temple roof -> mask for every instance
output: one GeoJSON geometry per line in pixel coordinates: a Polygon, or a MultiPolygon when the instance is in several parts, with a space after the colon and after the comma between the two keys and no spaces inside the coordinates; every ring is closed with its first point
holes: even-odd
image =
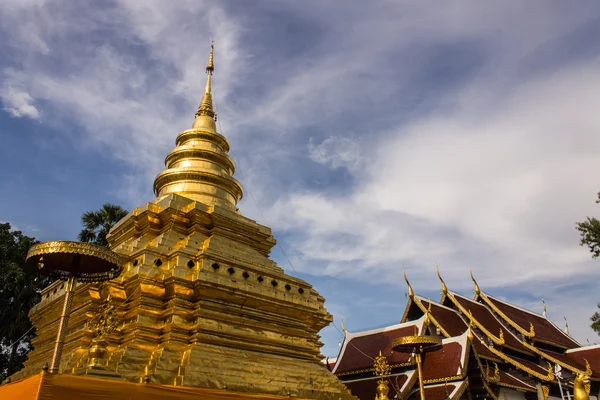
{"type": "Polygon", "coordinates": [[[496,385],[525,391],[536,392],[536,387],[519,379],[516,377],[508,373],[503,371],[499,371],[498,375],[498,380],[493,382],[496,385]]]}
{"type": "Polygon", "coordinates": [[[534,329],[534,334],[531,338],[535,341],[546,343],[567,349],[579,347],[579,344],[544,316],[528,311],[481,292],[480,297],[496,314],[514,328],[528,337],[532,325],[534,329]]]}
{"type": "Polygon", "coordinates": [[[419,296],[415,296],[415,304],[421,304],[424,312],[431,306],[430,312],[432,321],[436,326],[442,330],[442,333],[447,333],[443,336],[449,337],[461,335],[467,330],[467,325],[457,312],[453,309],[445,306],[438,303],[432,302],[419,296]]]}
{"type": "Polygon", "coordinates": [[[446,380],[453,380],[458,378],[463,379],[466,373],[466,366],[468,362],[469,350],[467,335],[466,333],[460,336],[442,340],[442,347],[435,351],[423,354],[423,379],[425,383],[434,383],[446,380]]]}
{"type": "Polygon", "coordinates": [[[349,373],[365,372],[373,370],[373,360],[380,352],[388,358],[388,361],[392,367],[403,365],[410,365],[410,354],[398,352],[392,350],[392,339],[399,337],[412,335],[422,330],[424,317],[418,320],[407,322],[383,328],[353,334],[348,332],[345,339],[333,372],[339,375],[349,373]]]}
{"type": "Polygon", "coordinates": [[[588,362],[592,373],[591,379],[598,380],[600,379],[600,345],[594,345],[590,346],[586,346],[575,349],[566,350],[565,354],[569,359],[577,363],[582,366],[586,366],[586,361],[588,362]]]}
{"type": "Polygon", "coordinates": [[[472,314],[474,320],[474,324],[492,340],[498,345],[503,345],[526,354],[532,353],[524,347],[520,340],[507,329],[486,306],[473,300],[453,292],[448,292],[448,296],[452,301],[464,314],[468,315],[472,314]]]}

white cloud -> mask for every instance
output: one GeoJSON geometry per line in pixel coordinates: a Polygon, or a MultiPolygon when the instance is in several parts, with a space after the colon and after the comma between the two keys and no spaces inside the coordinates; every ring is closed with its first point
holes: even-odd
{"type": "Polygon", "coordinates": [[[319,144],[315,144],[313,138],[310,138],[308,145],[310,159],[320,164],[329,165],[334,169],[341,168],[346,168],[351,171],[357,169],[360,165],[360,149],[358,143],[351,138],[339,136],[331,136],[324,140],[319,144]]]}
{"type": "Polygon", "coordinates": [[[0,97],[4,105],[4,109],[14,117],[26,117],[34,119],[39,119],[40,113],[34,104],[34,100],[28,92],[8,86],[3,88],[0,92],[0,97]]]}

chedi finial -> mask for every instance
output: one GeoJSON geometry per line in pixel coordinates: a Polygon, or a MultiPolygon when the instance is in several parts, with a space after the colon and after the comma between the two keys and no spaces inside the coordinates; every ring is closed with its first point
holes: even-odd
{"type": "MultiPolygon", "coordinates": [[[[214,71],[214,41],[211,46],[208,62],[206,67],[207,79],[205,90],[204,94],[201,101],[196,113],[196,117],[205,116],[212,118],[216,118],[216,113],[214,112],[212,99],[211,88],[211,78],[214,71]]],[[[196,127],[198,118],[197,117],[193,127],[196,127]]]]}

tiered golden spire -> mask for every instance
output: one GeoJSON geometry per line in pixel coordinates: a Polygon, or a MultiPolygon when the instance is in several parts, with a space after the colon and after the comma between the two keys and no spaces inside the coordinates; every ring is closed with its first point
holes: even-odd
{"type": "Polygon", "coordinates": [[[204,95],[203,96],[195,116],[205,115],[213,118],[217,115],[214,111],[213,106],[211,90],[211,82],[212,74],[214,70],[214,41],[211,45],[210,53],[208,62],[206,67],[207,79],[204,95]]]}
{"type": "Polygon", "coordinates": [[[157,176],[154,183],[155,194],[159,197],[174,193],[208,205],[216,205],[235,210],[237,202],[242,198],[242,188],[239,182],[232,176],[234,172],[234,162],[228,154],[229,144],[225,137],[217,132],[211,90],[211,80],[214,69],[214,44],[211,44],[210,54],[206,68],[207,78],[206,87],[191,129],[186,130],[180,133],[176,140],[176,146],[167,156],[165,162],[166,169],[157,176]]]}

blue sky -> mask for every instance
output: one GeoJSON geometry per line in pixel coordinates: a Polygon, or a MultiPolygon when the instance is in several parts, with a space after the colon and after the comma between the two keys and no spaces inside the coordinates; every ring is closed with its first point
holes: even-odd
{"type": "MultiPolygon", "coordinates": [[[[402,264],[418,294],[439,298],[436,262],[451,290],[471,295],[470,267],[486,292],[540,313],[544,296],[550,318],[561,326],[566,315],[573,335],[583,343],[599,341],[588,326],[598,298],[600,266],[579,243],[575,222],[600,212],[594,201],[600,188],[596,172],[600,166],[600,41],[600,5],[595,1],[579,1],[576,7],[561,1],[430,2],[426,1],[331,2],[231,1],[107,1],[91,4],[63,1],[6,0],[0,12],[0,129],[1,141],[0,218],[42,240],[76,238],[81,213],[111,201],[130,209],[153,199],[152,183],[178,133],[190,126],[203,89],[209,40],[215,39],[214,95],[222,132],[229,140],[246,195],[239,206],[243,214],[271,227],[293,266],[275,248],[272,255],[286,271],[309,281],[326,297],[328,310],[352,332],[393,323],[401,318],[406,300],[402,264]]],[[[340,335],[333,325],[322,331],[325,355],[335,356],[340,335]]]]}

